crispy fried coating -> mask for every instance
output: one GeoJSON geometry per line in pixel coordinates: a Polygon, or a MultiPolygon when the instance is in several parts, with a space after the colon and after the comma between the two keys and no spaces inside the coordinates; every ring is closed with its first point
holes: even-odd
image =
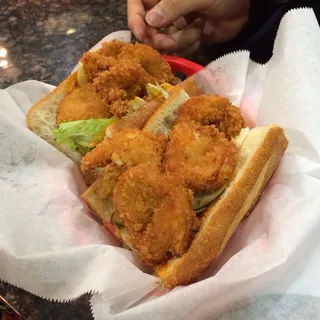
{"type": "Polygon", "coordinates": [[[81,169],[85,172],[92,169],[104,167],[112,162],[120,166],[131,167],[141,163],[156,162],[162,161],[162,157],[165,149],[165,137],[148,132],[143,132],[136,129],[128,129],[116,133],[109,138],[105,138],[97,147],[83,157],[81,161],[81,169]]]}
{"type": "Polygon", "coordinates": [[[113,191],[121,175],[126,171],[126,167],[124,166],[119,166],[113,163],[107,165],[102,171],[100,176],[99,177],[92,186],[95,191],[100,198],[104,199],[108,199],[112,197],[113,191]]]}
{"type": "Polygon", "coordinates": [[[209,191],[213,191],[223,186],[233,175],[236,164],[237,156],[237,150],[236,146],[233,142],[228,140],[213,126],[203,126],[192,123],[182,123],[174,126],[169,135],[169,140],[164,158],[167,170],[175,176],[194,192],[209,191]]]}
{"type": "Polygon", "coordinates": [[[113,200],[116,211],[127,230],[133,247],[139,254],[145,263],[151,265],[162,263],[173,257],[182,255],[187,249],[195,231],[199,226],[198,221],[191,207],[192,196],[191,192],[181,185],[172,177],[165,173],[160,164],[143,164],[129,169],[121,176],[114,190],[113,196],[113,200]]]}
{"type": "Polygon", "coordinates": [[[122,47],[121,51],[118,56],[118,60],[129,60],[134,61],[140,64],[146,72],[144,79],[145,84],[148,83],[157,83],[161,84],[165,82],[173,84],[177,84],[177,78],[173,74],[170,66],[162,57],[159,52],[146,45],[138,43],[133,44],[129,44],[123,47],[122,47]]]}
{"type": "Polygon", "coordinates": [[[110,111],[116,116],[121,117],[127,114],[129,110],[129,106],[128,102],[136,96],[140,96],[142,92],[142,87],[141,80],[145,74],[144,69],[137,63],[130,61],[122,61],[122,62],[114,66],[107,71],[100,73],[99,77],[94,79],[94,85],[102,100],[110,107],[110,111]]]}
{"type": "Polygon", "coordinates": [[[111,40],[113,41],[101,43],[103,44],[102,45],[101,49],[98,50],[98,53],[103,55],[109,57],[117,58],[123,47],[127,46],[129,44],[118,40],[111,40]]]}
{"type": "Polygon", "coordinates": [[[108,107],[113,115],[117,117],[124,117],[130,110],[130,106],[129,101],[136,97],[142,97],[146,95],[146,83],[158,84],[167,83],[175,84],[179,81],[173,75],[169,64],[163,59],[159,53],[150,47],[140,44],[130,44],[116,41],[107,42],[103,44],[101,49],[96,52],[88,52],[84,54],[81,60],[83,64],[84,71],[89,82],[93,82],[95,88],[102,100],[108,107]]]}
{"type": "Polygon", "coordinates": [[[177,124],[180,123],[193,121],[202,125],[215,125],[219,131],[223,132],[228,139],[235,137],[240,133],[241,129],[245,127],[245,122],[240,113],[239,109],[231,104],[228,99],[215,95],[200,95],[198,96],[192,97],[188,100],[180,107],[176,121],[177,124]]]}
{"type": "Polygon", "coordinates": [[[106,118],[110,117],[111,114],[108,108],[103,102],[100,98],[92,84],[87,84],[83,86],[74,90],[69,94],[64,97],[60,103],[57,110],[57,115],[56,124],[58,125],[65,122],[69,122],[79,120],[106,118]]]}
{"type": "Polygon", "coordinates": [[[113,135],[112,138],[108,138],[104,140],[105,144],[99,144],[96,149],[93,150],[82,159],[82,171],[90,170],[94,167],[104,167],[100,175],[92,186],[96,193],[103,199],[107,199],[111,197],[114,188],[120,176],[130,167],[135,166],[141,163],[160,163],[165,147],[165,139],[163,136],[159,136],[137,130],[125,130],[113,135]],[[87,163],[89,158],[90,163],[87,163]]]}
{"type": "Polygon", "coordinates": [[[183,89],[189,96],[190,97],[197,96],[201,94],[202,92],[200,88],[198,88],[193,78],[187,78],[187,79],[180,83],[168,89],[168,91],[169,95],[172,91],[172,93],[177,92],[177,90],[183,89]]]}
{"type": "Polygon", "coordinates": [[[92,82],[94,78],[95,78],[103,71],[109,70],[112,66],[116,65],[117,61],[115,58],[111,57],[107,57],[101,54],[94,52],[87,52],[82,56],[81,61],[83,64],[84,71],[87,77],[88,82],[92,82]]]}
{"type": "Polygon", "coordinates": [[[123,117],[117,120],[115,123],[108,127],[106,134],[111,135],[117,132],[127,129],[138,129],[142,130],[145,125],[151,116],[159,107],[164,100],[162,96],[156,98],[142,106],[137,111],[130,113],[123,117]]]}

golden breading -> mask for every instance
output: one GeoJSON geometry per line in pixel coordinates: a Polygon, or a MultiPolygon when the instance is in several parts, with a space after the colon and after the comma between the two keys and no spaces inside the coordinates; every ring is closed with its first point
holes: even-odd
{"type": "Polygon", "coordinates": [[[172,257],[179,256],[186,252],[194,233],[198,226],[198,221],[191,207],[192,196],[191,192],[181,185],[172,177],[165,173],[160,164],[142,164],[129,169],[121,176],[114,190],[113,197],[116,211],[127,230],[133,249],[137,251],[145,263],[151,265],[162,263],[172,257]]]}
{"type": "Polygon", "coordinates": [[[123,47],[127,46],[129,44],[118,40],[111,40],[113,41],[101,43],[103,44],[102,45],[101,49],[98,50],[98,53],[103,55],[109,57],[117,58],[123,47]]]}
{"type": "Polygon", "coordinates": [[[193,192],[209,191],[213,191],[223,186],[232,176],[236,165],[237,155],[237,148],[233,142],[228,140],[213,126],[202,126],[191,123],[183,123],[175,125],[169,135],[169,140],[165,154],[165,161],[166,169],[189,187],[193,192]]]}
{"type": "Polygon", "coordinates": [[[84,71],[86,75],[88,82],[92,82],[94,78],[95,78],[102,72],[108,70],[113,66],[116,65],[117,61],[115,58],[111,57],[107,57],[101,54],[94,52],[87,52],[82,56],[81,61],[83,64],[84,71]]]}
{"type": "Polygon", "coordinates": [[[192,97],[188,100],[180,107],[176,121],[176,123],[188,122],[193,121],[202,125],[215,125],[221,133],[222,131],[228,139],[235,137],[240,133],[241,129],[245,127],[245,122],[240,113],[239,109],[231,104],[228,99],[215,95],[201,95],[192,97]]]}
{"type": "Polygon", "coordinates": [[[69,122],[79,120],[95,119],[104,118],[109,118],[111,115],[109,110],[107,106],[102,101],[92,85],[93,84],[88,84],[75,89],[63,98],[58,107],[57,112],[57,117],[56,121],[57,125],[65,122],[69,122]]]}
{"type": "Polygon", "coordinates": [[[173,74],[170,66],[163,58],[160,53],[148,46],[143,44],[136,43],[134,44],[129,44],[123,47],[122,47],[121,51],[118,56],[118,60],[125,60],[134,61],[140,64],[147,73],[144,79],[145,83],[157,83],[161,84],[165,82],[168,83],[175,84],[177,83],[177,79],[173,74]]]}
{"type": "Polygon", "coordinates": [[[94,79],[94,85],[102,100],[110,107],[110,111],[116,116],[121,117],[127,114],[129,110],[129,101],[142,94],[142,88],[141,79],[144,77],[145,73],[144,69],[137,63],[130,61],[122,61],[122,62],[114,66],[107,71],[100,73],[99,77],[94,79]]]}
{"type": "Polygon", "coordinates": [[[134,112],[130,113],[123,117],[117,120],[115,123],[108,127],[108,134],[113,134],[120,131],[127,129],[138,129],[142,130],[145,125],[154,112],[155,112],[164,101],[164,99],[161,95],[160,97],[155,98],[151,101],[149,101],[134,112]]]}
{"type": "Polygon", "coordinates": [[[113,163],[112,163],[108,165],[102,170],[102,171],[100,176],[92,186],[95,191],[100,198],[104,199],[108,199],[113,196],[112,195],[114,189],[117,183],[119,178],[126,170],[126,166],[119,166],[113,163]]]}
{"type": "Polygon", "coordinates": [[[161,162],[165,146],[165,139],[163,136],[154,134],[149,132],[145,132],[135,129],[128,129],[116,133],[109,138],[104,139],[96,148],[84,156],[81,161],[81,169],[85,172],[88,170],[103,167],[112,162],[120,166],[125,165],[123,166],[130,167],[141,163],[154,162],[161,162]]]}

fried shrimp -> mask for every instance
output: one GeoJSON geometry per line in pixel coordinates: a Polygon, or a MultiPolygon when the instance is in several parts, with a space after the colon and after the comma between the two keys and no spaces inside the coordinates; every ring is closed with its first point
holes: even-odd
{"type": "Polygon", "coordinates": [[[120,166],[131,167],[143,163],[154,162],[158,162],[162,161],[162,157],[165,149],[165,140],[164,136],[154,134],[149,132],[145,132],[135,129],[131,129],[118,132],[114,134],[109,138],[105,138],[97,147],[83,157],[81,161],[81,169],[85,172],[92,169],[105,167],[107,164],[114,163],[120,166]]]}
{"type": "Polygon", "coordinates": [[[180,107],[176,121],[177,124],[180,123],[193,121],[202,125],[215,125],[221,133],[222,131],[228,139],[236,137],[245,126],[245,122],[240,113],[239,109],[231,104],[228,99],[215,95],[200,95],[198,96],[192,97],[188,100],[180,107]]]}
{"type": "Polygon", "coordinates": [[[89,82],[92,82],[94,78],[95,78],[102,72],[108,70],[113,66],[116,65],[117,61],[115,58],[111,57],[107,57],[101,54],[94,52],[86,52],[82,57],[81,61],[83,64],[84,71],[89,82]]]}
{"type": "Polygon", "coordinates": [[[113,196],[112,195],[114,189],[121,175],[126,171],[126,167],[124,166],[119,166],[113,163],[112,163],[108,165],[102,170],[102,171],[100,176],[92,186],[95,191],[100,198],[104,199],[108,199],[113,196]]]}
{"type": "Polygon", "coordinates": [[[178,81],[172,73],[170,66],[161,56],[159,53],[150,47],[140,44],[136,44],[124,43],[120,41],[113,41],[103,44],[101,49],[96,52],[88,52],[84,54],[81,60],[82,66],[78,75],[78,81],[80,84],[85,83],[93,83],[95,89],[101,99],[115,117],[122,117],[131,112],[132,106],[129,102],[137,97],[141,98],[147,95],[146,85],[149,83],[154,84],[164,84],[162,83],[176,84],[178,81]]]}
{"type": "Polygon", "coordinates": [[[166,169],[176,177],[194,192],[209,191],[213,191],[223,186],[233,175],[236,164],[237,153],[237,149],[234,143],[228,140],[213,126],[202,126],[191,123],[182,123],[174,126],[169,135],[169,140],[164,158],[166,165],[166,169]]]}
{"type": "Polygon", "coordinates": [[[104,118],[109,118],[111,114],[107,106],[102,101],[92,85],[93,84],[88,84],[78,88],[77,88],[63,98],[58,107],[57,112],[57,117],[56,121],[57,125],[65,122],[69,122],[78,120],[82,120],[104,118]]]}
{"type": "Polygon", "coordinates": [[[136,43],[134,44],[129,44],[123,47],[122,47],[121,51],[118,56],[118,60],[131,60],[136,62],[140,64],[146,72],[144,79],[144,83],[157,83],[161,84],[165,82],[172,84],[177,84],[177,79],[172,73],[170,65],[161,57],[160,53],[148,46],[143,44],[136,43]]]}
{"type": "Polygon", "coordinates": [[[118,40],[111,40],[113,41],[103,43],[101,48],[98,52],[103,55],[109,57],[117,58],[117,57],[123,48],[129,44],[118,40]]]}
{"type": "Polygon", "coordinates": [[[99,77],[94,79],[94,85],[102,100],[110,107],[110,111],[116,116],[121,117],[127,114],[129,110],[129,101],[142,94],[142,87],[141,80],[145,74],[144,70],[139,64],[132,61],[121,61],[123,62],[112,67],[107,71],[100,73],[99,77]]]}
{"type": "Polygon", "coordinates": [[[158,264],[164,262],[172,257],[181,256],[187,249],[198,226],[198,221],[191,207],[192,196],[190,191],[189,191],[170,176],[165,173],[160,164],[144,164],[128,169],[120,178],[114,190],[113,197],[114,206],[117,213],[127,230],[133,249],[138,252],[141,257],[147,264],[152,265],[158,264]]]}

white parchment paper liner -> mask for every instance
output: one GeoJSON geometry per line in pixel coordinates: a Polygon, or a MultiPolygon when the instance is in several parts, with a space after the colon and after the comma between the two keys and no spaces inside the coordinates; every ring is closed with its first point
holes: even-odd
{"type": "MultiPolygon", "coordinates": [[[[144,272],[137,259],[128,251],[119,247],[109,233],[94,221],[78,196],[86,188],[77,169],[67,158],[27,129],[25,125],[25,114],[32,104],[54,87],[34,81],[20,83],[0,91],[0,237],[0,278],[44,298],[63,301],[73,299],[87,292],[93,292],[91,303],[95,319],[196,319],[212,318],[222,312],[226,312],[239,301],[257,294],[267,289],[271,292],[289,293],[320,294],[319,289],[314,285],[320,259],[318,242],[320,229],[320,141],[318,137],[320,116],[320,31],[312,9],[301,9],[289,12],[283,19],[276,39],[273,58],[265,65],[259,65],[249,60],[249,53],[245,51],[233,53],[211,63],[206,70],[195,76],[197,83],[208,93],[218,93],[227,97],[240,108],[250,126],[276,123],[284,128],[290,143],[288,150],[280,166],[250,218],[240,225],[220,259],[214,263],[200,282],[184,287],[179,287],[169,292],[161,289],[156,278],[144,272]]],[[[103,40],[119,38],[130,41],[130,33],[125,31],[113,34],[103,40]]]]}

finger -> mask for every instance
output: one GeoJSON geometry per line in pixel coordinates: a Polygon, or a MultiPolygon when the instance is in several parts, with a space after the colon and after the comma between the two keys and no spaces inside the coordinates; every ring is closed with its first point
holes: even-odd
{"type": "Polygon", "coordinates": [[[224,19],[225,20],[207,20],[205,24],[202,39],[204,42],[209,43],[219,44],[232,39],[236,37],[239,33],[245,26],[247,22],[247,17],[241,17],[237,19],[228,20],[224,19]]]}
{"type": "MultiPolygon", "coordinates": [[[[202,28],[204,25],[204,21],[203,19],[198,17],[196,18],[191,19],[191,18],[187,16],[185,17],[181,17],[176,21],[173,24],[173,26],[177,29],[175,32],[179,30],[187,29],[189,27],[195,27],[202,28]]],[[[169,26],[167,29],[170,28],[169,26]]],[[[170,34],[173,32],[169,33],[170,34]]]]}
{"type": "Polygon", "coordinates": [[[199,18],[199,14],[195,13],[191,13],[183,17],[181,17],[177,20],[173,22],[173,26],[180,30],[185,29],[189,26],[203,26],[204,22],[205,21],[201,18],[199,18]]]}
{"type": "Polygon", "coordinates": [[[177,46],[176,42],[172,39],[170,35],[164,33],[160,33],[157,29],[149,27],[148,29],[147,27],[146,38],[145,43],[149,45],[155,49],[162,51],[164,50],[169,51],[177,50],[177,46]]]}
{"type": "Polygon", "coordinates": [[[144,8],[147,10],[151,9],[156,6],[156,4],[161,0],[143,0],[144,8]]]}
{"type": "Polygon", "coordinates": [[[185,18],[184,17],[180,17],[179,19],[173,22],[173,26],[177,29],[180,30],[185,29],[188,25],[188,24],[185,18]]]}
{"type": "Polygon", "coordinates": [[[200,40],[202,32],[202,28],[193,27],[189,27],[189,28],[177,31],[176,33],[171,34],[172,39],[176,42],[177,48],[177,50],[182,51],[186,50],[200,40]]]}
{"type": "Polygon", "coordinates": [[[132,31],[135,36],[139,41],[143,42],[146,36],[146,31],[147,27],[145,23],[143,18],[141,16],[137,15],[132,19],[132,23],[131,27],[129,24],[129,29],[132,31]]]}
{"type": "MultiPolygon", "coordinates": [[[[192,21],[188,22],[188,26],[189,25],[193,27],[203,28],[205,24],[205,19],[202,17],[196,17],[198,18],[194,18],[192,21]]],[[[187,18],[186,16],[186,21],[188,21],[187,18]]]]}
{"type": "Polygon", "coordinates": [[[197,21],[200,17],[202,21],[204,19],[204,15],[199,12],[191,12],[187,14],[184,17],[188,24],[189,25],[194,23],[196,19],[197,21]]]}
{"type": "Polygon", "coordinates": [[[166,35],[171,35],[175,33],[179,30],[175,25],[172,25],[166,28],[165,29],[163,33],[168,34],[166,35]]]}
{"type": "Polygon", "coordinates": [[[184,51],[183,51],[178,54],[182,57],[188,58],[195,54],[199,49],[201,44],[201,42],[200,41],[196,41],[194,44],[184,51]]]}
{"type": "Polygon", "coordinates": [[[181,30],[176,29],[171,27],[171,33],[169,29],[166,34],[160,33],[155,29],[149,31],[147,37],[150,42],[150,45],[154,48],[160,51],[183,51],[194,45],[194,43],[200,40],[202,31],[201,28],[191,27],[181,30]]]}
{"type": "Polygon", "coordinates": [[[144,20],[145,16],[145,9],[142,1],[140,0],[128,0],[127,3],[127,14],[128,26],[129,28],[134,34],[139,41],[143,41],[143,40],[145,36],[146,29],[146,25],[144,20]]]}
{"type": "Polygon", "coordinates": [[[167,26],[177,20],[181,17],[198,10],[204,10],[212,4],[212,0],[162,0],[151,10],[146,14],[146,20],[148,24],[154,27],[162,27],[167,26]]]}

